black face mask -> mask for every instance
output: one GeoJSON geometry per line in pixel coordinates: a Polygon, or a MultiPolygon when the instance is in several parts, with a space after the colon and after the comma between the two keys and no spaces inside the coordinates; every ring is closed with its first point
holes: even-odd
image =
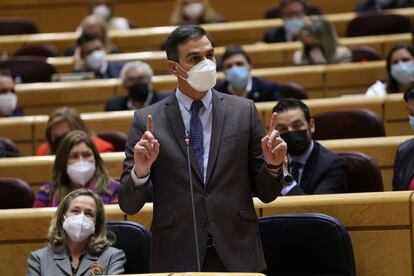
{"type": "Polygon", "coordinates": [[[128,88],[128,93],[129,97],[136,101],[143,102],[147,99],[149,92],[149,88],[147,83],[136,83],[128,88]]]}
{"type": "Polygon", "coordinates": [[[293,131],[287,132],[280,135],[282,139],[286,142],[288,147],[287,150],[290,155],[294,156],[298,156],[304,153],[310,144],[311,140],[309,138],[307,134],[307,129],[302,129],[304,130],[293,131]]]}

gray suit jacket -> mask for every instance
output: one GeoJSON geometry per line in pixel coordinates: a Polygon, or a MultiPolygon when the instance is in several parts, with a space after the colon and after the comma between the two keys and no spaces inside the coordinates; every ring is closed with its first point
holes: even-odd
{"type": "MultiPolygon", "coordinates": [[[[45,247],[31,253],[29,257],[28,264],[27,276],[42,275],[55,275],[53,276],[65,275],[72,276],[72,271],[69,257],[66,252],[60,253],[54,253],[50,247],[45,247]]],[[[97,264],[105,266],[102,275],[108,275],[120,274],[124,272],[125,255],[123,251],[112,247],[107,247],[101,254],[100,256],[94,256],[88,253],[83,257],[80,264],[76,275],[84,275],[88,276],[92,270],[90,269],[90,265],[97,264]]]]}
{"type": "MultiPolygon", "coordinates": [[[[257,219],[252,199],[253,193],[266,203],[272,201],[278,196],[283,185],[282,177],[271,175],[264,167],[261,146],[261,139],[264,134],[262,122],[253,102],[242,98],[213,91],[212,108],[213,118],[209,157],[205,184],[203,183],[192,148],[190,148],[193,185],[201,261],[204,260],[208,232],[212,235],[219,256],[229,271],[264,271],[265,263],[257,225],[257,219]]],[[[150,179],[153,185],[154,208],[152,227],[151,271],[196,271],[196,259],[189,187],[189,178],[184,138],[185,128],[175,93],[155,104],[136,111],[132,125],[129,132],[119,198],[120,207],[126,213],[133,214],[139,211],[145,203],[148,191],[148,185],[135,187],[130,173],[134,165],[133,148],[146,129],[146,118],[149,114],[153,116],[154,128],[154,135],[160,142],[160,152],[151,169],[150,179]]]]}

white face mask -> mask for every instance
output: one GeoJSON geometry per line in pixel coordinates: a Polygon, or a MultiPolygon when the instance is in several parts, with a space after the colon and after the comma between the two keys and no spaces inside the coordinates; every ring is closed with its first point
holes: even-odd
{"type": "Polygon", "coordinates": [[[82,242],[95,232],[95,226],[93,221],[82,213],[78,215],[76,215],[70,216],[66,218],[66,216],[63,224],[63,228],[72,241],[77,242],[82,242]]]}
{"type": "Polygon", "coordinates": [[[99,71],[102,67],[106,61],[105,57],[106,55],[105,51],[101,50],[95,50],[86,57],[86,62],[87,68],[88,68],[94,71],[99,71]]]}
{"type": "MultiPolygon", "coordinates": [[[[205,92],[212,88],[216,83],[216,63],[208,59],[206,59],[193,66],[187,73],[188,77],[189,78],[185,79],[180,76],[179,77],[187,81],[190,86],[194,89],[200,92],[205,92]]],[[[185,71],[178,63],[177,64],[185,71]]]]}
{"type": "Polygon", "coordinates": [[[204,8],[203,4],[199,2],[195,3],[192,3],[188,4],[183,7],[183,13],[187,18],[192,19],[196,19],[198,18],[203,14],[204,8]]]}
{"type": "Polygon", "coordinates": [[[110,8],[106,5],[100,4],[102,5],[95,6],[93,10],[93,14],[100,16],[104,19],[107,20],[109,20],[111,13],[111,12],[110,8]]]}
{"type": "Polygon", "coordinates": [[[284,26],[287,33],[293,36],[297,35],[303,26],[304,24],[304,19],[300,18],[291,18],[285,20],[284,26]]]}
{"type": "Polygon", "coordinates": [[[67,173],[69,177],[72,182],[77,184],[84,185],[94,176],[96,168],[95,163],[88,162],[84,161],[80,161],[78,162],[73,164],[67,165],[67,173]]]}
{"type": "Polygon", "coordinates": [[[7,115],[11,114],[15,109],[17,105],[17,98],[16,94],[10,91],[6,93],[0,94],[0,114],[7,115]]]}

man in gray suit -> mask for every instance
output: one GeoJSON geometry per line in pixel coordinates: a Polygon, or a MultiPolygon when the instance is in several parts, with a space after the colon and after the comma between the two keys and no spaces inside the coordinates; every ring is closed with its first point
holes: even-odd
{"type": "Polygon", "coordinates": [[[259,235],[252,195],[259,197],[263,202],[271,202],[278,196],[284,183],[281,167],[286,156],[287,146],[276,131],[277,115],[273,114],[269,133],[265,135],[261,120],[253,102],[246,99],[217,92],[212,89],[216,81],[216,67],[212,43],[205,30],[198,26],[186,25],[177,28],[167,39],[166,46],[169,70],[177,77],[178,85],[175,93],[155,104],[136,111],[128,137],[119,199],[120,209],[129,214],[134,214],[142,208],[148,193],[148,182],[152,181],[154,201],[153,207],[151,272],[178,271],[197,271],[197,266],[188,169],[185,144],[189,140],[191,171],[193,184],[198,242],[202,271],[263,271],[266,267],[259,235]]]}

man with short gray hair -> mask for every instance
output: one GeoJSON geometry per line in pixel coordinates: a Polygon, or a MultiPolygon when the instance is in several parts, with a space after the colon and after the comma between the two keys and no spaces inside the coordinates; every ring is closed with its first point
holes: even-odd
{"type": "Polygon", "coordinates": [[[126,96],[114,96],[107,100],[105,107],[105,111],[135,110],[154,103],[164,98],[164,95],[153,91],[152,81],[153,71],[151,67],[146,63],[139,61],[133,61],[135,62],[130,62],[124,65],[120,73],[120,77],[122,81],[122,86],[126,92],[126,96]]]}

